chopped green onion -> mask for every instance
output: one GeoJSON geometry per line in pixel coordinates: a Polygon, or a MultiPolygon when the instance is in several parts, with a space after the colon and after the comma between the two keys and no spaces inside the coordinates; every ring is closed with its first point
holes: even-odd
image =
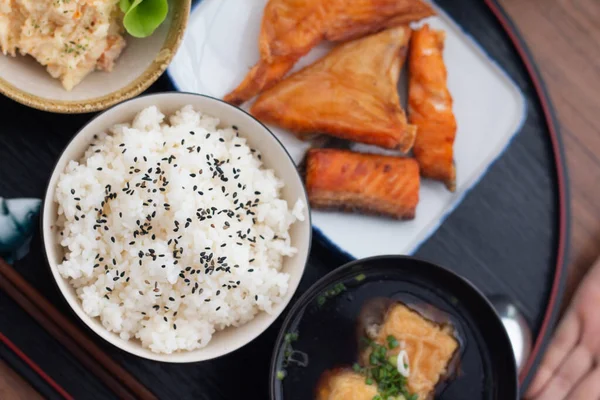
{"type": "Polygon", "coordinates": [[[330,298],[334,297],[338,295],[347,289],[345,285],[342,283],[338,283],[324,291],[317,299],[317,302],[318,306],[323,306],[328,298],[330,298]]]}
{"type": "Polygon", "coordinates": [[[284,335],[284,340],[286,343],[290,343],[297,340],[298,338],[298,333],[294,332],[289,332],[291,333],[286,333],[285,337],[284,335]]]}
{"type": "Polygon", "coordinates": [[[358,275],[354,278],[355,280],[355,281],[359,282],[363,281],[366,277],[366,275],[362,273],[358,275]]]}
{"type": "Polygon", "coordinates": [[[378,395],[373,398],[373,400],[418,400],[418,395],[409,393],[407,382],[407,378],[400,373],[397,368],[398,356],[389,354],[388,353],[391,349],[399,346],[398,341],[391,335],[386,338],[385,345],[380,344],[366,338],[361,338],[362,341],[367,343],[370,349],[369,360],[369,365],[364,367],[357,364],[353,365],[353,370],[364,375],[366,384],[375,384],[377,387],[378,395]]]}
{"type": "Polygon", "coordinates": [[[397,340],[394,336],[390,335],[387,337],[388,347],[391,349],[393,349],[399,346],[399,344],[397,340]]]}
{"type": "Polygon", "coordinates": [[[278,380],[283,380],[286,376],[286,372],[283,370],[278,370],[276,376],[278,380]]]}

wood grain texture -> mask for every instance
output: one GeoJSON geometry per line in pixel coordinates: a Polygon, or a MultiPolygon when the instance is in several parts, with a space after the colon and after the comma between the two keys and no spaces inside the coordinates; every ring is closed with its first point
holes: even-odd
{"type": "Polygon", "coordinates": [[[565,296],[565,306],[580,281],[600,253],[600,150],[600,26],[600,2],[596,0],[499,0],[502,5],[518,27],[532,52],[544,79],[557,112],[566,152],[571,188],[572,228],[569,274],[565,296]]]}
{"type": "Polygon", "coordinates": [[[25,381],[4,362],[0,359],[0,399],[13,400],[33,400],[42,399],[42,397],[25,381]]]}

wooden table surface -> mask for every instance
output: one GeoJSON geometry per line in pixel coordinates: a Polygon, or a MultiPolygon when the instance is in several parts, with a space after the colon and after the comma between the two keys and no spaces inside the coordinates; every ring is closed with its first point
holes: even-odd
{"type": "MultiPolygon", "coordinates": [[[[522,33],[532,52],[542,73],[557,112],[566,151],[571,189],[572,229],[569,276],[565,301],[569,299],[591,264],[600,253],[600,162],[600,23],[600,2],[596,0],[499,0],[522,33]]],[[[32,389],[0,360],[0,398],[8,400],[40,398],[32,389]]]]}

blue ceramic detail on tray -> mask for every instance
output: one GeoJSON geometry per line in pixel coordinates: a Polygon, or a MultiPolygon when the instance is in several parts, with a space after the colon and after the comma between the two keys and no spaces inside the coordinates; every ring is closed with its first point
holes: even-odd
{"type": "Polygon", "coordinates": [[[40,208],[41,200],[37,199],[5,199],[0,196],[0,256],[4,258],[10,263],[22,258],[28,253],[30,240],[36,223],[40,208]]]}

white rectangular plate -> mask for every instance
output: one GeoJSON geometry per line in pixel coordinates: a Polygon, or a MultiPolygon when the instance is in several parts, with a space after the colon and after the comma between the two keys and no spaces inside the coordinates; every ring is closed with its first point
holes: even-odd
{"type": "MultiPolygon", "coordinates": [[[[447,35],[444,56],[448,71],[448,85],[454,100],[454,111],[457,119],[458,131],[454,147],[457,172],[457,190],[452,194],[440,183],[423,179],[415,219],[411,221],[399,221],[365,215],[312,211],[313,226],[328,240],[342,251],[356,258],[385,254],[410,254],[435,231],[504,150],[521,127],[526,114],[526,104],[520,89],[449,16],[438,9],[438,16],[426,20],[433,28],[445,30],[447,35]]],[[[258,38],[265,0],[203,0],[193,11],[184,42],[169,68],[168,73],[177,89],[221,98],[240,83],[247,72],[258,60],[258,38]]],[[[274,126],[269,126],[298,164],[310,144],[299,140],[293,134],[274,126]]],[[[297,63],[296,70],[323,56],[332,45],[322,43],[297,63]]],[[[375,149],[370,146],[356,145],[354,149],[375,149]]]]}

